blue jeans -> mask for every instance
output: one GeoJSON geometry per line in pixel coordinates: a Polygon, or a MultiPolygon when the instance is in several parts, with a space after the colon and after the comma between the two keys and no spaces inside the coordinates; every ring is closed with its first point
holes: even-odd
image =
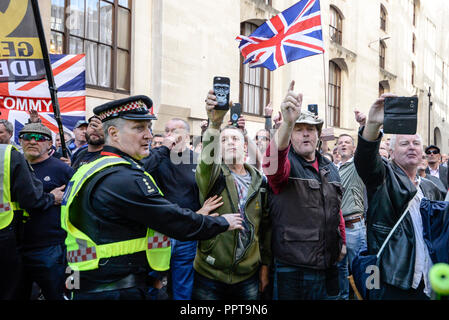
{"type": "Polygon", "coordinates": [[[192,297],[193,300],[258,300],[259,296],[259,287],[258,272],[250,278],[241,282],[234,284],[228,284],[215,280],[210,279],[200,275],[199,273],[195,272],[194,287],[192,297]]]}
{"type": "Polygon", "coordinates": [[[197,243],[196,241],[182,241],[171,239],[171,260],[170,264],[171,280],[170,282],[172,290],[172,296],[173,300],[190,300],[192,294],[194,279],[193,263],[196,255],[197,243]]]}
{"type": "Polygon", "coordinates": [[[366,244],[366,232],[365,221],[362,217],[362,220],[353,224],[353,228],[346,228],[346,235],[347,257],[348,269],[351,274],[352,263],[355,257],[358,253],[361,248],[366,244]]]}
{"type": "Polygon", "coordinates": [[[22,280],[21,297],[24,299],[29,299],[31,295],[32,285],[35,281],[41,289],[46,300],[63,300],[63,296],[65,284],[67,263],[66,258],[66,248],[64,244],[59,244],[46,247],[28,250],[24,250],[23,255],[24,270],[22,280]]]}
{"type": "Polygon", "coordinates": [[[274,277],[273,300],[323,300],[327,298],[326,283],[326,274],[324,270],[317,270],[284,264],[276,260],[275,259],[274,268],[274,277]]]}
{"type": "Polygon", "coordinates": [[[339,288],[339,294],[336,296],[328,296],[328,298],[326,299],[333,300],[349,300],[349,283],[348,278],[349,274],[348,267],[348,255],[346,254],[342,261],[338,262],[337,266],[338,266],[339,288]]]}

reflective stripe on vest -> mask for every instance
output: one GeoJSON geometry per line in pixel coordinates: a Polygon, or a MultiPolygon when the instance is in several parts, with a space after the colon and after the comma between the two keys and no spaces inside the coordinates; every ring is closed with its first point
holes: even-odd
{"type": "MultiPolygon", "coordinates": [[[[74,270],[83,271],[97,269],[98,265],[100,259],[136,253],[142,251],[146,251],[147,260],[151,268],[158,271],[164,271],[169,269],[171,251],[170,244],[170,239],[166,236],[147,228],[147,236],[140,238],[99,245],[95,244],[88,236],[71,224],[69,219],[70,211],[70,206],[85,182],[96,173],[107,167],[117,165],[130,165],[130,163],[118,157],[103,157],[89,164],[80,167],[67,186],[61,209],[61,224],[63,229],[67,231],[66,245],[67,247],[67,257],[70,267],[74,270]]],[[[151,176],[145,172],[152,180],[154,182],[151,176]]]]}
{"type": "Polygon", "coordinates": [[[12,145],[0,144],[0,209],[0,230],[6,228],[10,224],[13,219],[14,215],[14,210],[17,210],[19,208],[17,204],[11,202],[11,187],[10,183],[11,179],[10,171],[11,157],[11,152],[14,147],[12,145]]]}

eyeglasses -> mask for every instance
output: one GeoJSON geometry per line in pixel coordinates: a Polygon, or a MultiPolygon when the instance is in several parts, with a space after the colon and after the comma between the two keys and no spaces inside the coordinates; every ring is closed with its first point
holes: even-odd
{"type": "Polygon", "coordinates": [[[270,141],[269,140],[271,139],[265,136],[256,136],[256,140],[270,141]]]}
{"type": "Polygon", "coordinates": [[[437,150],[430,150],[426,151],[427,156],[428,155],[433,154],[437,154],[441,153],[437,150]]]}
{"type": "Polygon", "coordinates": [[[35,133],[25,133],[21,135],[20,134],[19,138],[26,141],[32,141],[30,140],[34,138],[37,142],[51,141],[49,140],[52,140],[48,137],[44,135],[35,133]]]}

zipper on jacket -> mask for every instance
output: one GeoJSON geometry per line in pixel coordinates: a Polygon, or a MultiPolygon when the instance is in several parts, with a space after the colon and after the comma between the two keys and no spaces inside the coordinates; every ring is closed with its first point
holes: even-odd
{"type": "MultiPolygon", "coordinates": [[[[255,229],[254,225],[251,223],[249,218],[247,218],[248,223],[252,226],[253,230],[249,243],[249,244],[244,250],[240,258],[240,259],[235,260],[231,267],[230,277],[230,281],[232,284],[232,278],[233,272],[238,262],[240,262],[244,257],[254,239],[255,229]]],[[[245,202],[245,210],[248,203],[254,196],[254,195],[258,193],[257,189],[251,195],[245,202]]],[[[235,258],[235,253],[237,249],[238,237],[239,230],[236,234],[235,239],[234,256],[235,258]]]]}

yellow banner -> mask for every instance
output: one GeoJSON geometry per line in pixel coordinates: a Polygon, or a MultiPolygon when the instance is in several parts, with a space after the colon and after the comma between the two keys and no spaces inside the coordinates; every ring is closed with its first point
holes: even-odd
{"type": "Polygon", "coordinates": [[[39,38],[0,38],[0,59],[43,59],[42,53],[40,45],[39,38]]]}
{"type": "Polygon", "coordinates": [[[43,79],[45,76],[45,66],[36,23],[31,0],[0,0],[3,4],[0,13],[0,82],[11,81],[30,81],[43,79]]]}

